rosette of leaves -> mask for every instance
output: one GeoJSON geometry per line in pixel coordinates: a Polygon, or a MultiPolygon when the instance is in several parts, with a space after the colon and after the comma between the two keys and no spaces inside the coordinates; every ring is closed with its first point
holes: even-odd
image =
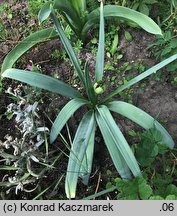
{"type": "MultiPolygon", "coordinates": [[[[89,30],[99,25],[100,10],[95,1],[91,0],[54,0],[53,2],[49,1],[43,5],[39,14],[39,19],[42,23],[50,13],[48,9],[50,5],[61,14],[65,17],[64,18],[76,35],[79,38],[83,41],[85,40],[88,34],[89,30]],[[93,6],[91,11],[90,5],[93,6]]],[[[129,8],[121,6],[113,5],[104,5],[104,17],[109,20],[112,17],[119,20],[123,22],[126,21],[134,24],[133,26],[139,27],[152,34],[158,35],[162,35],[161,29],[159,27],[152,19],[145,15],[129,8]]],[[[57,33],[54,28],[46,28],[31,34],[18,44],[6,57],[1,68],[1,72],[5,71],[6,69],[11,68],[16,61],[25,53],[30,49],[36,45],[43,42],[57,38],[57,33]]]]}
{"type": "Polygon", "coordinates": [[[88,112],[86,112],[81,120],[77,130],[71,147],[65,183],[65,190],[68,198],[75,198],[78,179],[80,177],[85,184],[88,184],[88,182],[92,167],[96,127],[98,126],[101,132],[108,150],[115,166],[118,172],[122,178],[130,179],[134,176],[141,176],[141,171],[134,155],[131,149],[118,126],[112,116],[111,111],[115,112],[128,118],[144,128],[147,129],[154,127],[162,133],[163,141],[169,148],[174,148],[174,143],[171,137],[164,127],[148,114],[142,110],[128,103],[121,101],[114,101],[113,97],[122,91],[130,87],[163,67],[177,58],[177,54],[154,66],[131,80],[106,96],[102,94],[95,91],[94,84],[97,83],[105,90],[103,83],[104,67],[104,46],[105,42],[104,29],[104,14],[103,3],[101,0],[100,7],[100,29],[98,50],[96,58],[95,75],[95,79],[93,83],[89,73],[90,70],[87,62],[83,72],[78,59],[56,16],[54,9],[51,5],[47,4],[40,13],[40,21],[42,22],[50,16],[55,26],[56,30],[77,73],[83,87],[87,96],[84,96],[74,88],[59,80],[43,74],[30,71],[30,73],[26,71],[17,69],[8,69],[1,75],[4,77],[11,78],[56,93],[63,95],[71,99],[60,111],[52,126],[50,136],[50,143],[54,142],[64,126],[72,115],[82,106],[87,106],[88,112]]]}

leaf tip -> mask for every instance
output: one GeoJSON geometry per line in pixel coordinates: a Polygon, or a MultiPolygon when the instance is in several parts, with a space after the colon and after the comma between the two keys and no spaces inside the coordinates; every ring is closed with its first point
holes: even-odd
{"type": "Polygon", "coordinates": [[[38,15],[39,25],[41,25],[50,15],[52,11],[52,7],[51,2],[46,2],[42,7],[39,12],[38,15]]]}

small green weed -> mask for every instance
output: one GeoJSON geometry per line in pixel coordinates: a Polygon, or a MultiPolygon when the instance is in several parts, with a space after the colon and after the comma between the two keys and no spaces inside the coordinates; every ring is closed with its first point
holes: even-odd
{"type": "Polygon", "coordinates": [[[129,135],[139,140],[137,144],[132,144],[132,149],[134,152],[138,161],[139,161],[143,173],[142,177],[135,178],[134,180],[121,179],[114,176],[111,170],[107,170],[107,176],[108,180],[105,191],[111,188],[118,191],[118,193],[114,199],[135,200],[177,200],[177,186],[175,185],[177,173],[176,171],[177,159],[175,155],[176,150],[171,150],[167,149],[162,140],[161,133],[154,128],[150,129],[142,133],[133,131],[133,130],[129,131],[129,135]]]}
{"type": "MultiPolygon", "coordinates": [[[[176,54],[177,52],[177,35],[174,35],[170,30],[164,33],[164,37],[158,37],[157,41],[149,46],[149,47],[153,52],[155,57],[159,59],[164,59],[173,54],[176,54]]],[[[168,71],[170,71],[172,75],[172,83],[176,84],[175,83],[176,73],[177,66],[177,62],[172,63],[174,64],[169,64],[167,67],[168,71]]],[[[161,80],[162,80],[164,76],[155,75],[156,79],[161,80]]]]}
{"type": "MultiPolygon", "coordinates": [[[[157,59],[161,59],[162,60],[173,54],[177,54],[177,27],[176,29],[177,23],[177,1],[175,0],[165,0],[167,1],[162,1],[158,3],[159,9],[160,14],[159,12],[158,20],[159,24],[164,32],[163,37],[159,36],[157,36],[157,38],[156,42],[150,45],[149,48],[151,49],[152,53],[157,59]]],[[[172,84],[176,85],[176,77],[177,62],[172,63],[174,64],[169,64],[167,67],[168,71],[171,72],[172,76],[171,81],[172,84]]],[[[158,75],[154,77],[158,80],[164,80],[164,76],[158,76],[158,75]]]]}
{"type": "Polygon", "coordinates": [[[135,10],[141,11],[139,12],[146,14],[144,15],[149,15],[150,10],[152,5],[158,2],[155,0],[133,0],[135,1],[131,1],[129,4],[129,7],[135,10]]]}
{"type": "Polygon", "coordinates": [[[48,1],[46,0],[30,0],[28,1],[29,9],[29,15],[32,17],[37,17],[39,11],[44,3],[48,1]]]}
{"type": "Polygon", "coordinates": [[[137,144],[135,148],[135,154],[138,161],[141,165],[141,166],[145,166],[147,167],[151,165],[155,160],[155,158],[158,154],[163,155],[167,150],[166,146],[163,142],[162,136],[161,133],[154,128],[153,128],[149,130],[140,135],[141,140],[140,143],[137,144]]]}

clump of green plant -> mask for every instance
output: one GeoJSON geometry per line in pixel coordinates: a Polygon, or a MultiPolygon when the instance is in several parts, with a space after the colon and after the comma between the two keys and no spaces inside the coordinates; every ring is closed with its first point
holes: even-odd
{"type": "Polygon", "coordinates": [[[5,41],[7,37],[7,33],[4,26],[2,22],[0,20],[0,33],[1,31],[0,36],[0,40],[5,41]]]}
{"type": "MultiPolygon", "coordinates": [[[[54,9],[60,10],[66,19],[66,20],[70,26],[79,38],[84,39],[89,29],[99,22],[99,12],[98,7],[96,10],[94,1],[88,1],[84,0],[78,1],[73,0],[69,1],[59,0],[55,0],[54,3],[54,9]],[[89,14],[89,5],[91,2],[93,6],[94,4],[94,8],[89,14]]],[[[125,19],[134,22],[140,26],[148,31],[149,30],[143,27],[145,27],[142,19],[148,19],[140,13],[138,14],[135,11],[128,8],[122,6],[110,5],[106,5],[104,8],[104,16],[105,18],[110,17],[116,17],[120,19],[125,19]],[[139,16],[139,22],[136,18],[136,14],[141,16],[141,19],[139,16]]],[[[149,29],[152,34],[152,28],[151,30],[149,29]]]]}
{"type": "Polygon", "coordinates": [[[176,9],[177,5],[177,1],[175,0],[164,0],[158,3],[159,10],[158,17],[158,21],[161,26],[161,27],[165,32],[171,30],[171,32],[176,32],[176,26],[177,20],[176,13],[177,13],[176,9]]]}
{"type": "Polygon", "coordinates": [[[49,0],[29,0],[28,3],[29,11],[29,15],[33,17],[36,17],[41,8],[44,3],[48,1],[49,0]]]}
{"type": "MultiPolygon", "coordinates": [[[[8,14],[7,18],[11,20],[13,16],[12,13],[12,12],[8,4],[8,3],[3,2],[5,3],[1,4],[0,5],[0,14],[2,17],[2,13],[6,13],[8,14]]],[[[8,30],[6,30],[3,20],[1,18],[0,23],[0,40],[4,41],[7,40],[8,36],[9,38],[9,34],[8,30]]]]}
{"type": "Polygon", "coordinates": [[[164,143],[163,144],[163,139],[161,134],[156,128],[152,128],[148,130],[141,133],[133,131],[134,130],[129,131],[129,135],[139,140],[134,144],[131,147],[138,161],[143,173],[142,177],[138,177],[133,180],[122,179],[114,177],[113,171],[107,170],[107,175],[108,181],[106,185],[106,189],[99,193],[95,195],[97,197],[100,193],[104,194],[104,192],[111,192],[116,189],[118,192],[111,195],[112,199],[147,200],[147,199],[152,200],[172,199],[173,200],[177,199],[177,188],[175,185],[176,173],[175,169],[177,161],[175,155],[176,149],[170,151],[164,143]]]}
{"type": "MultiPolygon", "coordinates": [[[[157,57],[159,59],[164,59],[168,57],[177,53],[177,36],[170,32],[172,31],[169,31],[165,32],[163,37],[159,37],[156,42],[150,45],[149,48],[153,49],[153,52],[156,58],[157,57]]],[[[174,71],[175,71],[177,67],[177,63],[176,62],[172,64],[171,64],[167,67],[169,71],[173,72],[174,71]]]]}
{"type": "Polygon", "coordinates": [[[136,147],[135,154],[136,158],[141,165],[141,166],[145,166],[147,167],[153,163],[155,159],[155,158],[158,154],[163,155],[167,150],[167,146],[163,143],[163,139],[162,135],[159,131],[154,128],[152,128],[148,130],[141,135],[141,142],[136,145],[136,147]]]}
{"type": "Polygon", "coordinates": [[[130,9],[131,8],[135,10],[137,10],[144,14],[149,15],[150,10],[152,5],[158,2],[155,0],[133,0],[135,1],[131,1],[130,5],[130,9]]]}
{"type": "Polygon", "coordinates": [[[79,61],[75,53],[58,20],[53,7],[47,3],[42,9],[39,16],[41,22],[50,17],[54,23],[59,36],[79,77],[84,90],[84,96],[78,91],[67,84],[61,81],[46,75],[30,71],[30,72],[18,69],[8,69],[2,73],[3,77],[11,78],[41,88],[63,95],[71,99],[62,109],[59,113],[52,126],[50,134],[50,143],[54,142],[64,126],[72,115],[81,107],[85,105],[88,110],[84,115],[78,127],[71,147],[65,183],[65,190],[68,198],[75,198],[77,183],[79,177],[82,179],[83,183],[88,184],[88,182],[92,167],[95,134],[96,130],[96,126],[98,126],[104,139],[106,145],[116,168],[121,177],[128,179],[132,178],[132,175],[136,177],[142,175],[138,164],[132,151],[122,133],[113,118],[110,111],[115,112],[128,118],[144,128],[147,129],[154,127],[162,133],[163,141],[169,148],[173,148],[174,143],[171,137],[163,126],[152,117],[140,109],[132,105],[122,101],[114,101],[113,97],[126,89],[152,74],[177,58],[177,54],[156,65],[124,84],[113,92],[105,96],[106,91],[106,87],[103,81],[104,63],[104,16],[103,1],[100,2],[100,29],[98,50],[96,58],[95,75],[95,79],[93,83],[90,76],[89,62],[86,62],[84,71],[82,71],[79,61]]]}
{"type": "Polygon", "coordinates": [[[118,190],[118,194],[116,198],[116,199],[121,200],[147,200],[152,194],[152,189],[151,187],[143,177],[138,177],[132,180],[123,179],[117,178],[113,179],[113,183],[109,182],[106,187],[107,188],[112,187],[112,184],[116,185],[116,189],[118,190]]]}
{"type": "MultiPolygon", "coordinates": [[[[52,3],[48,2],[43,5],[43,10],[45,14],[44,16],[47,17],[48,15],[48,7],[50,6],[61,13],[66,21],[77,37],[83,41],[85,41],[89,31],[91,29],[99,24],[99,18],[100,12],[99,7],[88,13],[89,8],[87,8],[87,1],[85,0],[76,1],[76,0],[56,0],[52,3]]],[[[104,17],[107,18],[113,17],[119,20],[126,20],[131,22],[142,28],[148,32],[153,34],[157,34],[161,35],[162,34],[161,30],[158,26],[152,19],[145,15],[136,11],[130,9],[122,6],[112,5],[104,5],[104,17]]],[[[34,33],[27,37],[13,49],[5,59],[1,69],[3,71],[8,68],[11,68],[16,61],[17,61],[19,57],[25,53],[30,49],[39,43],[57,38],[57,33],[54,28],[45,28],[34,33]]],[[[42,23],[41,13],[39,13],[39,18],[42,23]]],[[[40,3],[43,0],[39,0],[40,3]]],[[[35,3],[31,5],[36,5],[35,3]]]]}
{"type": "MultiPolygon", "coordinates": [[[[177,1],[175,0],[171,0],[173,1],[168,1],[167,0],[168,4],[166,2],[162,1],[159,5],[160,9],[158,10],[163,12],[159,15],[158,20],[159,23],[161,27],[164,32],[163,37],[161,36],[157,36],[157,40],[148,47],[152,50],[152,54],[158,59],[162,60],[172,55],[177,53],[177,31],[176,27],[177,21],[177,11],[176,9],[177,5],[177,1]]],[[[175,84],[176,75],[177,63],[177,62],[175,62],[171,64],[167,65],[168,71],[172,72],[172,83],[175,84]]]]}
{"type": "MultiPolygon", "coordinates": [[[[105,191],[102,191],[102,194],[107,191],[112,193],[112,190],[117,190],[118,192],[115,198],[113,199],[122,200],[176,200],[177,198],[177,187],[173,184],[169,184],[166,186],[162,184],[155,188],[156,189],[153,188],[155,181],[150,183],[148,182],[147,181],[145,177],[138,177],[132,180],[116,178],[111,178],[109,182],[107,183],[105,191]]],[[[97,196],[97,195],[98,194],[94,195],[97,196]]]]}

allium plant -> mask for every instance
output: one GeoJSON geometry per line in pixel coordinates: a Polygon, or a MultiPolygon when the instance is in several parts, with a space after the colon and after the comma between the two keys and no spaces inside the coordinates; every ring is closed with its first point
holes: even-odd
{"type": "MultiPolygon", "coordinates": [[[[51,4],[53,9],[60,13],[78,38],[79,38],[83,41],[85,41],[90,29],[97,27],[99,23],[100,11],[99,6],[98,8],[92,7],[93,10],[90,11],[88,5],[97,5],[97,0],[55,0],[51,3],[52,2],[48,1],[44,4],[39,13],[39,19],[41,24],[50,14],[50,10],[49,9],[51,4]]],[[[159,27],[151,18],[143,14],[129,8],[121,6],[115,5],[104,5],[104,12],[103,16],[107,19],[113,18],[132,26],[139,27],[152,34],[158,35],[162,35],[161,29],[159,27]]],[[[47,28],[40,30],[31,34],[19,43],[6,57],[3,63],[1,70],[2,72],[9,68],[11,68],[16,61],[25,53],[30,49],[36,45],[43,42],[54,39],[58,37],[58,33],[56,32],[54,28],[47,28]]],[[[55,17],[55,18],[58,23],[58,17],[55,17]]]]}

